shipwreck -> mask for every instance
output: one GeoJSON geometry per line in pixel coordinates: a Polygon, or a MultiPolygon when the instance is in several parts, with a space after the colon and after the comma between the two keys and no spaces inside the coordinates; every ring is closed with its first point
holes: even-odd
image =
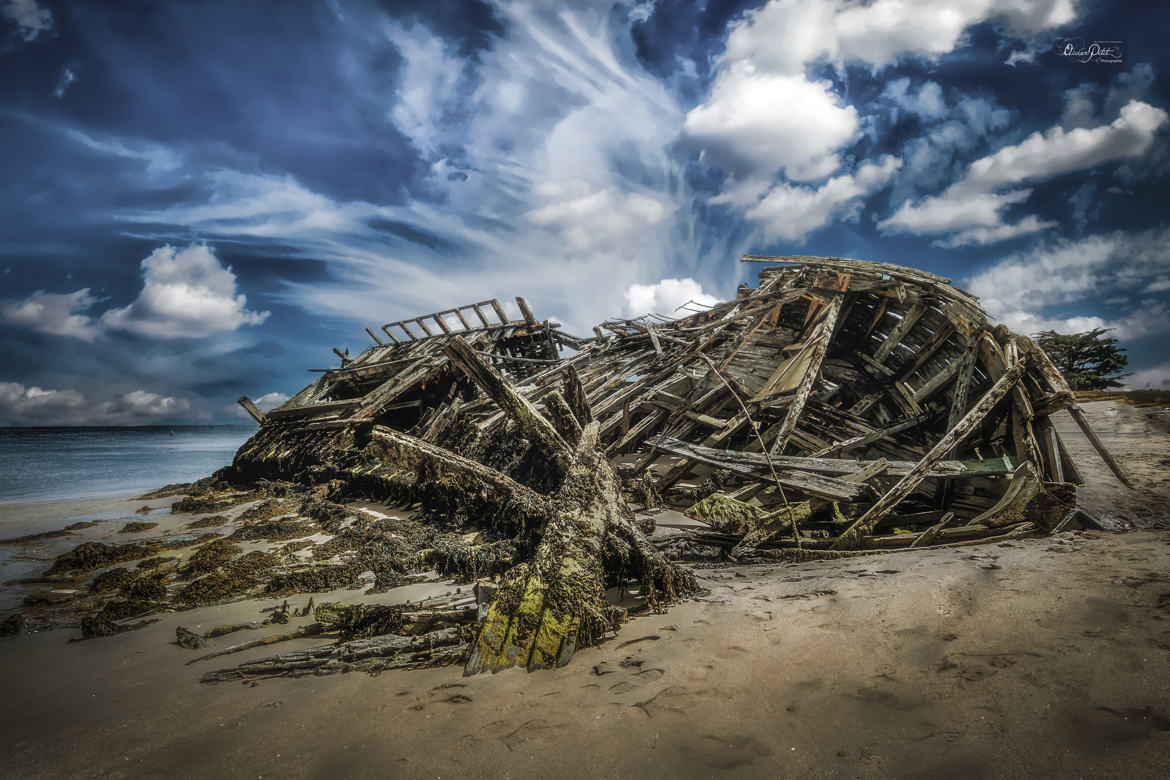
{"type": "Polygon", "coordinates": [[[239,399],[261,427],[217,478],[227,484],[295,483],[339,501],[359,497],[413,506],[437,522],[482,532],[460,552],[480,581],[480,621],[457,629],[428,618],[423,639],[390,634],[395,650],[329,649],[316,661],[278,656],[266,666],[228,670],[228,677],[354,663],[353,655],[465,662],[468,673],[517,665],[532,669],[566,664],[577,646],[594,643],[625,621],[629,609],[656,610],[701,589],[688,563],[796,561],[945,545],[964,545],[1051,532],[1072,517],[1080,474],[1050,418],[1067,409],[1114,474],[1128,484],[1125,475],[1090,429],[1063,377],[1033,340],[991,323],[977,300],[938,275],[895,265],[836,258],[746,256],[743,262],[762,263],[758,286],[741,285],[736,298],[674,319],[657,316],[605,321],[586,339],[536,317],[524,298],[516,298],[522,319],[512,320],[494,299],[365,329],[373,343],[356,357],[336,348],[340,366],[315,370],[320,375],[291,400],[266,413],[239,399]],[[700,523],[655,530],[654,510],[673,506],[700,523]]]}

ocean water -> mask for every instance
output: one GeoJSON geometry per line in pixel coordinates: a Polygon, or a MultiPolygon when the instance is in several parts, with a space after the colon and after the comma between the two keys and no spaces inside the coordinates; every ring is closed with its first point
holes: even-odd
{"type": "Polygon", "coordinates": [[[135,427],[0,428],[0,502],[35,501],[68,498],[99,497],[146,491],[171,483],[195,481],[231,463],[236,450],[258,429],[254,423],[219,426],[135,427]]]}

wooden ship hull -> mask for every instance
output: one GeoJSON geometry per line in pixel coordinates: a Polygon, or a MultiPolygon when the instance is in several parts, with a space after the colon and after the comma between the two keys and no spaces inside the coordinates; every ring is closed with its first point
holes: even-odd
{"type": "MultiPolygon", "coordinates": [[[[747,256],[744,261],[766,263],[757,288],[740,287],[738,298],[676,320],[652,317],[604,322],[591,340],[574,337],[547,321],[537,321],[521,298],[522,320],[509,321],[498,301],[489,301],[383,326],[384,337],[356,358],[347,357],[282,406],[265,415],[253,409],[262,430],[240,450],[230,471],[235,479],[344,480],[346,456],[364,448],[374,427],[387,428],[478,458],[507,438],[509,419],[443,351],[457,337],[501,372],[527,401],[543,412],[550,394],[563,388],[566,369],[573,369],[580,384],[572,389],[599,423],[599,444],[625,475],[645,479],[669,501],[689,505],[705,497],[696,491],[713,473],[727,498],[766,511],[809,502],[807,524],[802,532],[766,539],[766,546],[888,548],[1050,528],[1053,514],[1012,522],[1002,502],[1015,475],[1057,490],[1066,506],[1081,478],[1050,418],[1066,408],[1088,430],[1066,382],[1034,341],[991,324],[975,299],[931,273],[885,264],[829,258],[747,256]]],[[[496,451],[483,459],[491,468],[502,465],[496,451]]],[[[727,546],[726,534],[712,533],[707,540],[727,546]]],[[[517,442],[503,448],[517,461],[517,442]]],[[[539,473],[527,482],[541,488],[539,473]]]]}
{"type": "Polygon", "coordinates": [[[632,586],[650,610],[697,591],[697,580],[679,561],[794,561],[941,545],[969,544],[1052,531],[1070,513],[1081,478],[1050,417],[1068,409],[1120,480],[1126,477],[1090,431],[1064,378],[1034,341],[991,324],[976,300],[937,275],[899,266],[835,258],[747,256],[743,261],[765,263],[756,288],[742,285],[736,298],[675,319],[653,316],[604,322],[587,338],[573,337],[517,300],[523,319],[512,321],[494,300],[387,324],[358,357],[335,349],[342,362],[268,414],[241,398],[261,427],[217,477],[236,484],[278,479],[327,490],[332,499],[369,498],[412,505],[448,524],[485,528],[519,551],[468,651],[468,673],[520,665],[531,669],[564,664],[578,645],[592,643],[626,616],[606,595],[606,588],[632,586]],[[650,512],[664,502],[685,510],[701,527],[656,534],[650,512]]]}

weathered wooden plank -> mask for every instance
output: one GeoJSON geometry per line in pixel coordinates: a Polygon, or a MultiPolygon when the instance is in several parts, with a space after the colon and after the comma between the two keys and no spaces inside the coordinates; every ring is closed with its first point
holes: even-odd
{"type": "Polygon", "coordinates": [[[960,371],[961,365],[961,359],[949,363],[923,383],[913,394],[913,400],[919,404],[924,403],[936,394],[947,387],[960,371]]]}
{"type": "Polygon", "coordinates": [[[355,420],[363,420],[370,419],[397,397],[439,370],[435,360],[428,354],[392,376],[360,400],[351,416],[355,420]]]}
{"type": "Polygon", "coordinates": [[[1117,478],[1125,485],[1131,488],[1135,487],[1101,441],[1087,420],[1081,407],[1074,403],[1068,410],[1079,427],[1094,449],[1117,478]]]}
{"type": "MultiPolygon", "coordinates": [[[[874,460],[858,460],[843,458],[819,458],[781,455],[771,457],[775,468],[797,470],[845,477],[874,468],[879,464],[884,464],[884,475],[898,477],[908,474],[919,464],[915,461],[878,459],[874,460]]],[[[722,467],[727,463],[752,469],[755,475],[762,478],[768,476],[768,459],[763,453],[715,449],[683,441],[674,437],[661,436],[648,439],[646,444],[656,447],[661,451],[684,457],[699,456],[705,462],[722,467]]],[[[946,460],[938,462],[925,473],[927,478],[944,480],[963,479],[982,476],[997,476],[1010,473],[1018,463],[1004,457],[985,460],[946,460]]]]}
{"type": "Polygon", "coordinates": [[[561,368],[561,373],[563,389],[563,397],[582,427],[594,419],[592,411],[576,368],[571,364],[561,368]]]}
{"type": "Polygon", "coordinates": [[[375,425],[370,432],[371,438],[381,443],[388,451],[385,455],[389,461],[398,465],[414,466],[420,463],[440,464],[445,469],[485,486],[505,501],[516,500],[516,505],[534,507],[544,514],[551,511],[548,499],[532,489],[493,469],[424,440],[410,436],[386,427],[375,425]]]}
{"type": "Polygon", "coordinates": [[[823,266],[865,275],[884,274],[903,277],[910,280],[927,282],[940,285],[949,285],[950,279],[917,269],[886,263],[880,263],[847,258],[797,255],[778,256],[750,255],[741,256],[741,262],[823,266]]]}
{"type": "Polygon", "coordinates": [[[849,473],[841,478],[844,481],[859,483],[865,483],[872,479],[885,473],[890,469],[890,462],[884,458],[872,461],[855,471],[849,473]]]}
{"type": "Polygon", "coordinates": [[[537,321],[526,299],[520,296],[516,296],[515,299],[522,315],[525,321],[529,323],[536,323],[537,321]]]}
{"type": "Polygon", "coordinates": [[[811,453],[810,457],[816,458],[836,456],[880,440],[885,439],[910,428],[921,425],[930,419],[931,415],[925,414],[901,420],[891,425],[834,444],[828,448],[811,453]]]}
{"type": "Polygon", "coordinates": [[[947,341],[955,331],[954,325],[944,319],[942,323],[918,349],[914,356],[914,359],[901,368],[898,373],[900,378],[908,377],[924,365],[947,341]]]}
{"type": "Polygon", "coordinates": [[[1025,360],[1010,367],[975,406],[930,450],[910,473],[903,477],[867,511],[843,534],[835,542],[832,549],[845,549],[857,546],[863,536],[869,534],[876,523],[920,484],[931,467],[945,458],[952,448],[959,443],[977,427],[1003,397],[1009,393],[1019,380],[1027,365],[1025,360]]]}
{"type": "Polygon", "coordinates": [[[883,343],[874,351],[873,358],[879,362],[885,362],[891,353],[902,341],[926,311],[928,307],[921,301],[915,301],[909,310],[904,313],[901,319],[890,332],[883,343]]]}
{"type": "Polygon", "coordinates": [[[982,339],[982,334],[977,334],[968,345],[959,361],[959,368],[956,379],[947,421],[947,430],[952,430],[965,413],[972,386],[974,371],[979,350],[979,345],[982,339]]]}
{"type": "Polygon", "coordinates": [[[843,302],[842,295],[834,295],[826,307],[820,321],[810,339],[813,351],[810,359],[792,402],[787,409],[785,417],[771,446],[771,454],[778,454],[782,453],[807,401],[834,332],[843,302]]]}
{"type": "Polygon", "coordinates": [[[324,401],[314,402],[293,407],[283,407],[269,411],[266,416],[269,420],[288,420],[328,413],[333,413],[351,410],[359,406],[361,399],[344,399],[346,400],[324,401]]]}

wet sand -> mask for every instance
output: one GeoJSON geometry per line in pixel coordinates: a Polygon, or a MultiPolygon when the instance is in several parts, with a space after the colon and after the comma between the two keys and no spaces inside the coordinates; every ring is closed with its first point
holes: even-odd
{"type": "MultiPolygon", "coordinates": [[[[581,650],[564,669],[531,674],[516,670],[464,679],[459,668],[287,679],[209,686],[197,682],[205,670],[318,643],[310,638],[187,666],[196,653],[172,645],[176,625],[195,629],[256,618],[281,599],[245,601],[160,616],[160,622],[123,635],[69,644],[73,632],[53,631],[0,640],[0,668],[8,705],[0,714],[0,774],[13,777],[162,776],[628,777],[926,777],[1165,777],[1170,770],[1170,495],[1162,458],[1170,456],[1164,410],[1102,409],[1104,402],[1086,405],[1104,438],[1143,490],[1121,489],[1087,451],[1076,456],[1090,483],[1082,490],[1082,506],[1140,529],[1123,533],[1082,532],[994,545],[855,558],[846,561],[701,570],[709,595],[633,622],[599,648],[581,650]]],[[[451,589],[443,583],[423,583],[371,598],[349,590],[326,596],[387,602],[451,589]]],[[[264,629],[213,639],[212,650],[267,633],[264,629]]]]}

